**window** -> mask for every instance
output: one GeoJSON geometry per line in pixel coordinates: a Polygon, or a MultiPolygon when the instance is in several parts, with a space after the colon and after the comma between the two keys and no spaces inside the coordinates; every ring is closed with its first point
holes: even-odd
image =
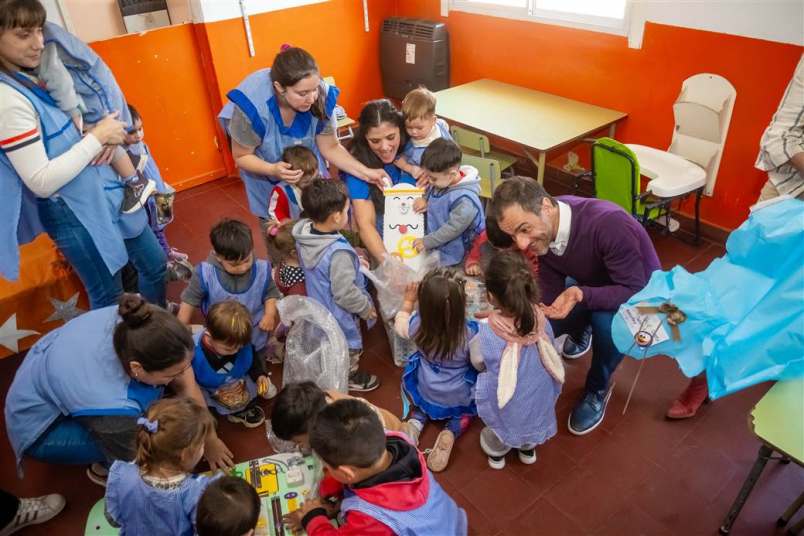
{"type": "Polygon", "coordinates": [[[450,0],[450,9],[483,14],[579,27],[625,35],[626,31],[627,0],[450,0]]]}

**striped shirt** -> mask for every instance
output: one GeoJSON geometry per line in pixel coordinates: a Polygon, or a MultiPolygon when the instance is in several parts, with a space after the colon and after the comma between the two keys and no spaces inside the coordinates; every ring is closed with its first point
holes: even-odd
{"type": "Polygon", "coordinates": [[[768,172],[768,178],[780,193],[796,197],[804,193],[804,176],[789,162],[793,156],[804,151],[804,55],[802,55],[794,74],[774,115],[760,142],[760,152],[754,167],[768,172]]]}

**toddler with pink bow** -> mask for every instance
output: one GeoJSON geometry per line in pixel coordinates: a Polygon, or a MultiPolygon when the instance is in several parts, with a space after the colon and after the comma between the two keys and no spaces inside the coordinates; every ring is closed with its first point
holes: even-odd
{"type": "Polygon", "coordinates": [[[478,334],[485,370],[478,375],[475,387],[475,396],[478,414],[485,424],[480,437],[481,448],[487,454],[490,467],[501,470],[505,465],[505,456],[511,449],[517,449],[520,461],[525,464],[534,464],[537,458],[535,448],[552,437],[557,431],[555,405],[564,381],[563,363],[553,345],[552,329],[539,308],[539,289],[532,272],[520,254],[506,251],[497,254],[491,261],[484,277],[490,303],[494,308],[486,324],[480,324],[478,334]]]}

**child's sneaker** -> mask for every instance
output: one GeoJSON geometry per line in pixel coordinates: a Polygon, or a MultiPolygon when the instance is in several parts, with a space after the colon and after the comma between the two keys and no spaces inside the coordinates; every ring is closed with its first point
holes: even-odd
{"type": "Polygon", "coordinates": [[[52,494],[34,498],[21,498],[14,517],[0,532],[0,536],[8,536],[27,526],[44,523],[53,518],[61,512],[66,504],[66,500],[62,495],[56,494],[52,494]]]}
{"type": "Polygon", "coordinates": [[[227,419],[229,422],[241,424],[247,428],[254,428],[262,425],[265,420],[265,414],[261,407],[257,405],[253,405],[241,411],[227,415],[227,419]]]}
{"type": "Polygon", "coordinates": [[[166,267],[168,281],[186,281],[190,280],[193,274],[194,267],[188,260],[175,260],[169,258],[166,267]]]}
{"type": "Polygon", "coordinates": [[[108,474],[108,468],[99,463],[92,463],[87,469],[86,473],[88,478],[94,483],[100,486],[105,487],[107,482],[108,474]]]}
{"type": "Polygon", "coordinates": [[[348,390],[356,392],[367,392],[375,390],[379,387],[380,383],[376,375],[370,374],[364,371],[360,370],[353,372],[349,375],[348,384],[348,390]]]}
{"type": "Polygon", "coordinates": [[[427,465],[432,472],[440,472],[446,469],[451,453],[455,441],[455,437],[452,431],[444,429],[438,435],[434,446],[427,458],[427,465]]]}
{"type": "Polygon", "coordinates": [[[480,444],[481,448],[488,457],[488,464],[493,469],[500,470],[505,467],[505,455],[510,449],[504,445],[491,428],[485,427],[481,430],[480,439],[480,444]]]}
{"type": "Polygon", "coordinates": [[[504,469],[506,462],[504,456],[488,456],[488,463],[491,469],[500,470],[504,469]]]}
{"type": "Polygon", "coordinates": [[[143,208],[148,198],[156,192],[156,185],[155,181],[147,179],[138,173],[136,177],[131,179],[124,183],[125,187],[123,201],[121,207],[121,213],[126,214],[133,213],[143,208]]]}
{"type": "Polygon", "coordinates": [[[518,456],[521,463],[528,465],[534,464],[537,460],[537,455],[534,447],[530,449],[518,449],[518,456]]]}

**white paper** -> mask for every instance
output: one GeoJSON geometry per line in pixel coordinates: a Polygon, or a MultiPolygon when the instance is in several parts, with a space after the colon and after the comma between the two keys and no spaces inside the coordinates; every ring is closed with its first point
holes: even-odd
{"type": "Polygon", "coordinates": [[[406,43],[406,63],[411,64],[415,64],[416,47],[415,43],[406,43]]]}
{"type": "MultiPolygon", "coordinates": [[[[622,309],[621,314],[631,334],[635,336],[639,331],[646,332],[648,335],[653,334],[653,339],[651,346],[661,343],[670,339],[658,314],[654,314],[644,315],[639,313],[636,307],[622,309]]],[[[639,306],[651,306],[648,304],[639,304],[639,306]]]]}
{"type": "Polygon", "coordinates": [[[416,213],[413,209],[413,203],[424,194],[424,190],[404,182],[384,189],[385,201],[383,239],[386,250],[401,259],[404,264],[417,271],[424,257],[413,248],[413,241],[424,237],[424,215],[416,213]]]}

